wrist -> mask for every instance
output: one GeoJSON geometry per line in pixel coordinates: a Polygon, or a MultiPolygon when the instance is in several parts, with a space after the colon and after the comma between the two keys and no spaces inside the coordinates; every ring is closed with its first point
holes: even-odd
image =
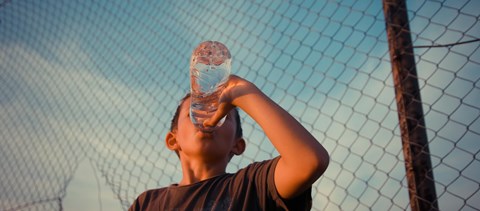
{"type": "Polygon", "coordinates": [[[252,84],[251,88],[250,86],[247,92],[247,89],[236,98],[234,100],[232,103],[235,106],[250,114],[253,111],[260,109],[259,105],[262,105],[270,99],[258,88],[254,85],[252,84]]]}

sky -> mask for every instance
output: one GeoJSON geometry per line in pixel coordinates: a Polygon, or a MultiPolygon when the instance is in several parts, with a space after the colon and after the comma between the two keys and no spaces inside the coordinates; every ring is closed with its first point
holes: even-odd
{"type": "MultiPolygon", "coordinates": [[[[46,210],[62,207],[66,210],[112,210],[125,209],[137,195],[147,189],[168,185],[179,180],[181,173],[177,157],[162,145],[176,102],[189,90],[188,75],[189,57],[195,46],[203,40],[219,40],[228,46],[233,57],[232,72],[251,81],[300,121],[330,151],[331,163],[326,174],[313,186],[314,210],[405,210],[409,206],[404,167],[382,5],[375,1],[211,1],[180,3],[176,1],[135,2],[131,1],[60,2],[52,1],[9,0],[0,2],[0,161],[0,187],[6,191],[0,194],[0,208],[35,207],[46,210]]],[[[415,48],[415,56],[437,192],[440,208],[446,210],[480,209],[478,161],[480,130],[479,44],[474,42],[445,48],[415,48]]],[[[478,39],[480,32],[478,1],[407,1],[414,46],[445,44],[478,39]]],[[[243,127],[248,144],[245,154],[233,159],[227,170],[231,172],[252,162],[271,158],[278,154],[251,118],[242,112],[243,127]]]]}

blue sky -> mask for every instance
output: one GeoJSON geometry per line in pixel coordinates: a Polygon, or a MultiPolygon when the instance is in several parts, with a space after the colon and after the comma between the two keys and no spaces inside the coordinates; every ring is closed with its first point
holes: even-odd
{"type": "MultiPolygon", "coordinates": [[[[177,182],[181,174],[176,155],[163,147],[163,139],[177,101],[189,90],[188,69],[190,53],[199,42],[209,39],[221,41],[229,47],[233,57],[233,73],[251,80],[268,95],[295,116],[330,152],[332,161],[328,171],[315,185],[312,193],[315,209],[338,210],[388,209],[403,210],[409,206],[387,44],[381,3],[374,1],[193,1],[186,3],[175,1],[136,2],[131,1],[64,2],[19,0],[3,2],[0,7],[0,126],[1,145],[0,168],[4,173],[0,183],[9,193],[0,194],[0,207],[14,207],[26,200],[57,206],[57,198],[65,196],[65,210],[82,210],[81,204],[102,204],[103,211],[127,207],[133,198],[144,190],[177,182]],[[96,174],[101,184],[97,187],[96,174]]],[[[448,210],[479,208],[479,174],[472,172],[480,166],[478,158],[480,131],[479,46],[476,42],[447,48],[416,48],[415,53],[437,190],[441,209],[448,210]]],[[[478,1],[407,1],[414,45],[437,45],[477,39],[480,32],[478,1]]],[[[243,156],[234,158],[227,171],[233,171],[254,161],[268,159],[277,154],[254,121],[242,113],[248,146],[243,156]]]]}

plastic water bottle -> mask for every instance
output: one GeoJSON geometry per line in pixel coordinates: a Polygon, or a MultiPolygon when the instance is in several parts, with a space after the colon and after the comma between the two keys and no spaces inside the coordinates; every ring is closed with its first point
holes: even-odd
{"type": "Polygon", "coordinates": [[[218,108],[219,98],[225,86],[231,71],[231,55],[227,47],[222,43],[215,41],[206,41],[199,44],[192,53],[190,64],[191,94],[191,99],[190,116],[191,120],[195,126],[203,131],[212,131],[223,124],[225,117],[214,127],[204,127],[203,122],[214,115],[218,108]]]}

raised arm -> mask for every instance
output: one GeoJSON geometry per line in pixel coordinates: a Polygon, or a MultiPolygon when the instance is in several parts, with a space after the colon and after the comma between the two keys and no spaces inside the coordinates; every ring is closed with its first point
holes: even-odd
{"type": "Polygon", "coordinates": [[[220,102],[221,102],[219,112],[209,121],[204,124],[213,125],[232,108],[236,106],[242,109],[260,125],[269,139],[281,156],[275,170],[275,185],[280,196],[286,199],[292,198],[300,194],[313,184],[325,171],[329,163],[329,157],[328,153],[322,145],[292,116],[262,92],[253,84],[237,76],[231,76],[223,93],[220,102]]]}

